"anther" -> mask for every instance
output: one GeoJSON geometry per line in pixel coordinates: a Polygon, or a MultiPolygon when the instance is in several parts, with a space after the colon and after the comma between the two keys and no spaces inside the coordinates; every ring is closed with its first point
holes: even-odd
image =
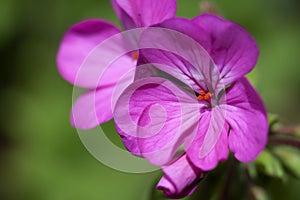
{"type": "Polygon", "coordinates": [[[209,92],[205,94],[204,99],[205,100],[209,100],[211,97],[211,93],[209,92]]]}
{"type": "Polygon", "coordinates": [[[202,96],[204,96],[206,94],[204,90],[202,90],[198,93],[202,96]]]}
{"type": "Polygon", "coordinates": [[[198,94],[197,98],[199,101],[203,100],[207,101],[211,98],[212,94],[209,92],[206,93],[204,90],[202,90],[199,92],[199,96],[198,94]]]}
{"type": "Polygon", "coordinates": [[[203,100],[204,98],[204,97],[200,95],[196,98],[199,100],[203,100]]]}
{"type": "Polygon", "coordinates": [[[138,51],[134,51],[132,54],[132,60],[135,61],[138,59],[139,53],[138,51]]]}

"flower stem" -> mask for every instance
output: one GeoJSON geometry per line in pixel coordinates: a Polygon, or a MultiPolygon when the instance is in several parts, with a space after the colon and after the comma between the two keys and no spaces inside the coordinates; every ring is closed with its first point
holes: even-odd
{"type": "Polygon", "coordinates": [[[220,195],[218,199],[221,200],[225,200],[229,199],[228,192],[229,194],[229,189],[231,185],[231,182],[233,179],[234,172],[236,168],[236,160],[233,158],[232,157],[228,168],[228,170],[227,175],[224,182],[223,187],[222,187],[220,195]]]}
{"type": "Polygon", "coordinates": [[[244,166],[244,170],[246,178],[247,183],[247,187],[248,199],[251,200],[255,200],[255,198],[251,189],[252,188],[254,184],[249,172],[248,168],[245,164],[244,166]]]}

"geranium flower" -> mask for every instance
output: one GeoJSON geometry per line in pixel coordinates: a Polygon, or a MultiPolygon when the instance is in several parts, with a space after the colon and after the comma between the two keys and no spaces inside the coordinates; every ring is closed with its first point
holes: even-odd
{"type": "Polygon", "coordinates": [[[162,169],[164,173],[164,175],[159,182],[156,189],[163,190],[167,197],[170,198],[182,198],[191,194],[195,191],[199,182],[203,176],[203,172],[198,168],[193,165],[188,159],[186,155],[182,155],[182,156],[175,160],[174,162],[162,167],[162,169]]]}
{"type": "MultiPolygon", "coordinates": [[[[83,129],[89,129],[110,120],[112,116],[111,102],[113,90],[120,78],[136,66],[137,52],[129,53],[115,61],[106,69],[107,66],[96,66],[103,69],[104,73],[97,71],[96,76],[93,66],[82,65],[90,53],[101,43],[112,36],[122,32],[119,28],[113,24],[101,19],[88,19],[73,25],[66,33],[61,43],[57,56],[57,62],[59,71],[63,78],[75,85],[89,90],[78,98],[72,108],[71,121],[73,126],[83,129]],[[101,74],[101,81],[99,81],[100,77],[101,74]]],[[[111,0],[116,13],[125,29],[129,29],[153,25],[175,16],[176,8],[176,0],[111,0]]],[[[100,55],[97,59],[106,59],[104,55],[100,55]]],[[[128,80],[124,85],[125,88],[132,80],[128,80]]],[[[122,48],[121,44],[115,44],[117,47],[122,48]]]]}
{"type": "MultiPolygon", "coordinates": [[[[122,137],[125,147],[133,154],[144,157],[150,162],[156,165],[170,165],[173,161],[180,146],[184,144],[184,152],[189,161],[197,168],[202,171],[209,171],[216,167],[219,161],[227,160],[229,149],[233,152],[235,157],[242,162],[249,162],[255,159],[264,148],[267,140],[268,125],[265,107],[259,95],[244,76],[251,71],[256,63],[258,55],[258,48],[252,37],[240,26],[217,16],[205,14],[190,20],[179,18],[168,20],[145,33],[140,45],[152,48],[141,50],[140,63],[148,63],[167,74],[162,77],[145,77],[136,81],[128,86],[117,101],[114,112],[115,123],[118,131],[122,137]],[[163,77],[172,75],[173,79],[169,80],[163,77]]],[[[197,177],[190,181],[183,176],[179,181],[188,187],[197,177]]],[[[170,197],[173,190],[170,186],[164,190],[170,197]]],[[[171,180],[178,175],[176,174],[169,174],[171,180]]],[[[137,67],[138,75],[140,67],[137,67]]]]}

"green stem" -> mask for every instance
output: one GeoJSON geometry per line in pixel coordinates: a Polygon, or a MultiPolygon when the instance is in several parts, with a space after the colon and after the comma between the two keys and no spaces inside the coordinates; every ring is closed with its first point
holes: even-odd
{"type": "Polygon", "coordinates": [[[244,166],[244,171],[246,176],[247,186],[248,199],[251,200],[255,200],[255,198],[251,189],[252,188],[254,184],[249,172],[248,168],[245,164],[244,166]]]}
{"type": "Polygon", "coordinates": [[[231,184],[231,182],[233,179],[234,172],[236,168],[236,160],[234,158],[230,158],[233,159],[230,162],[230,166],[229,164],[227,175],[224,182],[220,195],[218,199],[221,200],[225,200],[229,199],[229,191],[231,184]]]}

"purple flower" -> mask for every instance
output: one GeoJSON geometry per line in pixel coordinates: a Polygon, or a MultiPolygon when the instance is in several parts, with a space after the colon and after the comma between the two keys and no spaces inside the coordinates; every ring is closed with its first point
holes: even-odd
{"type": "MultiPolygon", "coordinates": [[[[121,32],[119,28],[109,22],[99,19],[88,19],[73,25],[66,33],[61,43],[57,56],[57,61],[59,72],[66,80],[75,85],[89,90],[78,98],[72,108],[71,121],[73,126],[83,129],[89,129],[110,120],[112,117],[111,101],[113,91],[118,81],[122,76],[135,67],[137,56],[137,52],[129,53],[115,61],[109,66],[103,74],[99,72],[95,75],[92,68],[83,64],[85,60],[95,47],[109,38],[121,32]],[[98,80],[101,74],[101,81],[98,80]],[[84,68],[90,68],[89,71],[84,68]]],[[[125,29],[144,27],[156,24],[175,16],[176,8],[176,0],[111,0],[116,13],[125,29]]],[[[106,59],[104,55],[100,55],[97,59],[106,59]]],[[[125,88],[132,80],[128,80],[124,85],[125,88]]],[[[117,47],[122,48],[121,44],[115,44],[117,47]]],[[[105,66],[98,66],[104,70],[105,66]]]]}
{"type": "MultiPolygon", "coordinates": [[[[185,154],[189,162],[197,169],[201,171],[208,171],[216,167],[219,161],[227,160],[229,150],[233,152],[235,157],[242,162],[249,162],[255,159],[264,148],[267,140],[268,126],[265,107],[260,97],[244,76],[251,71],[256,63],[258,55],[258,48],[252,37],[240,26],[217,16],[205,14],[190,20],[179,18],[168,20],[156,26],[161,29],[145,31],[144,36],[140,42],[141,46],[152,47],[140,51],[140,64],[151,64],[164,73],[163,77],[145,77],[137,80],[128,86],[117,101],[114,112],[114,116],[117,129],[120,134],[127,149],[133,154],[144,157],[153,164],[172,167],[172,163],[178,152],[179,148],[183,145],[185,154]],[[169,76],[174,77],[170,80],[163,78],[169,76]]],[[[181,167],[187,171],[166,172],[167,167],[162,167],[172,183],[178,184],[181,192],[200,176],[184,176],[192,170],[181,167]],[[183,174],[180,180],[177,173],[183,174]]],[[[177,196],[178,191],[172,189],[173,185],[165,182],[163,177],[163,189],[168,196],[177,196]]],[[[139,74],[142,68],[137,67],[137,74],[139,74]]]]}
{"type": "Polygon", "coordinates": [[[163,166],[162,169],[164,173],[164,175],[159,182],[156,189],[163,190],[167,197],[170,198],[182,198],[188,195],[192,194],[197,187],[198,183],[203,176],[203,172],[198,168],[193,165],[188,159],[186,155],[182,155],[181,157],[176,160],[172,163],[166,166],[163,166]]]}
{"type": "Polygon", "coordinates": [[[163,22],[165,20],[173,18],[175,16],[177,4],[176,5],[176,0],[166,0],[162,1],[156,0],[112,0],[112,4],[117,15],[123,25],[126,29],[131,29],[141,27],[146,27],[163,22]]]}

